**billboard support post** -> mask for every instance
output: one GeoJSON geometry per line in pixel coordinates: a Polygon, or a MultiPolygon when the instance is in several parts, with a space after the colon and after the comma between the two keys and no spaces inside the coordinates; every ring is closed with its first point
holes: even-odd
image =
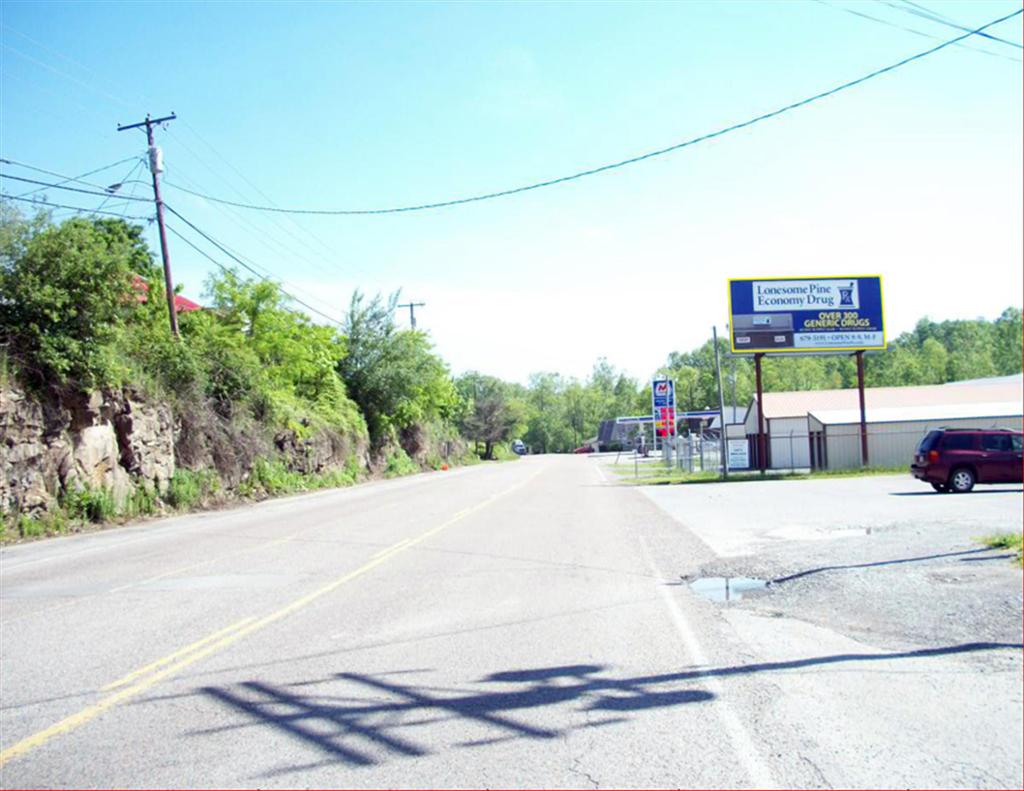
{"type": "Polygon", "coordinates": [[[722,465],[722,473],[724,479],[728,477],[726,425],[724,410],[724,402],[721,371],[719,347],[717,341],[717,327],[713,326],[713,342],[715,354],[715,366],[719,404],[720,428],[720,458],[722,465]]]}
{"type": "Polygon", "coordinates": [[[861,349],[855,353],[857,364],[858,389],[860,418],[860,434],[861,446],[862,466],[867,467],[869,463],[867,426],[866,421],[865,396],[864,353],[861,349]]]}
{"type": "Polygon", "coordinates": [[[763,398],[762,375],[762,359],[765,353],[757,353],[754,355],[755,367],[756,389],[758,416],[757,450],[758,456],[758,466],[761,474],[764,475],[767,469],[766,448],[764,426],[763,398]]]}

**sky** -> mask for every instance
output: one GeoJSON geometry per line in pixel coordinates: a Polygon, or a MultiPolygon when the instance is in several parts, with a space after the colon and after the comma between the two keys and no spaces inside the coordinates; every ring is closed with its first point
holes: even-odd
{"type": "MultiPolygon", "coordinates": [[[[0,7],[0,152],[8,174],[50,180],[22,164],[74,176],[145,153],[145,135],[116,126],[176,112],[178,118],[156,133],[165,160],[165,203],[321,314],[341,320],[354,289],[426,303],[415,315],[455,374],[472,369],[524,383],[531,372],[548,371],[584,378],[600,356],[640,380],[649,377],[673,351],[693,350],[728,322],[727,278],[881,274],[889,338],[921,319],[991,318],[1022,302],[1022,49],[978,37],[779,117],[655,158],[579,180],[492,200],[420,212],[353,216],[296,216],[224,207],[182,191],[283,208],[366,209],[421,204],[509,189],[608,164],[730,126],[864,75],[956,36],[1019,9],[1019,2],[926,0],[628,3],[100,3],[4,0],[0,7]]],[[[212,263],[172,234],[169,245],[175,282],[200,302],[212,263]]],[[[125,182],[118,195],[151,198],[147,170],[135,158],[85,179],[98,185],[125,182]]],[[[151,216],[152,204],[47,189],[40,194],[51,202],[151,216]]],[[[233,262],[172,215],[169,225],[225,265],[233,262]]],[[[1020,16],[987,32],[1020,43],[1020,16]]],[[[3,191],[22,195],[34,186],[5,180],[3,191]]],[[[158,252],[155,225],[146,234],[158,252]]]]}

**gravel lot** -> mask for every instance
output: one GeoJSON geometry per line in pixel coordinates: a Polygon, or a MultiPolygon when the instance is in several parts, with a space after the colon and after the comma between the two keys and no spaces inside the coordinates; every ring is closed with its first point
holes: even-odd
{"type": "Polygon", "coordinates": [[[940,495],[906,475],[851,478],[763,481],[641,487],[643,493],[701,539],[717,558],[677,570],[687,582],[702,577],[750,577],[774,581],[766,590],[720,606],[771,616],[796,618],[882,648],[897,650],[974,641],[1022,643],[1022,573],[1005,550],[985,549],[976,539],[992,533],[1022,530],[1022,488],[1016,485],[980,486],[969,495],[940,495]]]}

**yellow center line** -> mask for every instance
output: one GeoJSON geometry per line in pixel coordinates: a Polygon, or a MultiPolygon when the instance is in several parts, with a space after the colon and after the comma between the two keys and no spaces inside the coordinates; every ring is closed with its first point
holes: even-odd
{"type": "Polygon", "coordinates": [[[250,616],[237,622],[149,664],[132,672],[121,678],[101,688],[100,692],[107,692],[130,683],[136,679],[173,661],[182,656],[190,653],[226,634],[236,630],[255,620],[255,616],[250,616]]]}
{"type": "Polygon", "coordinates": [[[381,565],[393,557],[417,545],[529,483],[546,468],[542,467],[522,481],[470,507],[458,512],[445,522],[415,537],[401,541],[379,553],[366,563],[326,585],[256,620],[251,617],[238,622],[131,673],[119,680],[102,688],[101,692],[109,691],[144,676],[141,680],[110,695],[45,729],[23,739],[0,753],[0,767],[15,758],[43,745],[54,737],[68,732],[89,722],[118,704],[147,690],[162,680],[291,614],[381,565]]]}

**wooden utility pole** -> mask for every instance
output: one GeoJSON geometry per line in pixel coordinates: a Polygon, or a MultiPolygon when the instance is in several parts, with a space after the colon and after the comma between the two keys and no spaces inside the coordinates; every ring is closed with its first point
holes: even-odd
{"type": "Polygon", "coordinates": [[[147,136],[149,161],[152,178],[157,217],[171,332],[177,340],[179,332],[175,299],[168,246],[164,221],[163,202],[161,196],[159,182],[159,174],[162,170],[162,155],[154,143],[153,126],[176,119],[176,115],[172,112],[169,116],[153,119],[148,114],[143,122],[126,125],[118,125],[117,130],[122,131],[145,127],[147,136]]]}
{"type": "Polygon", "coordinates": [[[408,307],[410,312],[410,321],[412,330],[416,328],[415,312],[415,307],[420,307],[425,306],[425,303],[417,303],[411,302],[398,305],[396,306],[401,308],[408,307]]]}

